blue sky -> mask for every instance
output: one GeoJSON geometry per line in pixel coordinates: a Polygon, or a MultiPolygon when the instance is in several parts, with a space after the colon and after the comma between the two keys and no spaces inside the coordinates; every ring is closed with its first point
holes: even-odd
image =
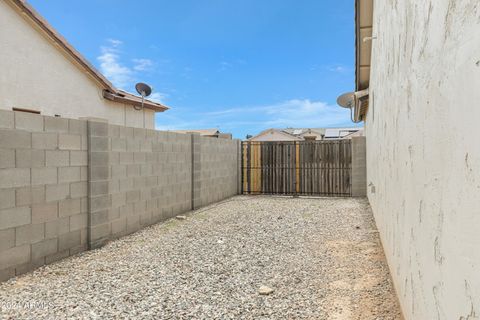
{"type": "Polygon", "coordinates": [[[244,138],[246,134],[255,134],[266,128],[352,126],[348,111],[335,106],[336,96],[354,88],[354,0],[176,0],[135,0],[91,0],[75,1],[53,0],[29,0],[31,4],[78,50],[117,86],[134,93],[134,83],[141,81],[151,84],[154,88],[153,98],[171,107],[168,112],[156,114],[157,129],[184,129],[217,128],[225,132],[232,132],[236,138],[244,138]]]}

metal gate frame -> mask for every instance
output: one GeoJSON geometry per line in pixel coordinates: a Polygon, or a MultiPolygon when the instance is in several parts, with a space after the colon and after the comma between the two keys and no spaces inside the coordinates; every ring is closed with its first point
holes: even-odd
{"type": "Polygon", "coordinates": [[[271,194],[347,197],[352,196],[352,159],[351,140],[324,140],[322,141],[293,141],[271,142],[260,142],[246,141],[242,142],[242,194],[271,194]]]}

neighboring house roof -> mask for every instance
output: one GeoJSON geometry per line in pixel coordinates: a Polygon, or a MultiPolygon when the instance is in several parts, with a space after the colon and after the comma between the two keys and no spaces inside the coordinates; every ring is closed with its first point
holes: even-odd
{"type": "Polygon", "coordinates": [[[290,128],[284,129],[284,131],[291,133],[298,137],[313,136],[322,136],[326,139],[335,139],[342,138],[346,136],[359,131],[363,131],[363,128],[357,127],[350,128],[304,128],[300,129],[290,128]]]}
{"type": "Polygon", "coordinates": [[[364,130],[362,129],[344,136],[343,135],[342,139],[351,139],[353,137],[359,137],[364,136],[364,130]]]}
{"type": "Polygon", "coordinates": [[[248,141],[265,141],[261,139],[264,137],[266,138],[269,135],[276,135],[276,136],[275,140],[268,140],[271,141],[302,141],[303,139],[280,129],[275,129],[271,128],[263,131],[256,135],[248,139],[248,141]]]}
{"type": "MultiPolygon", "coordinates": [[[[32,23],[35,28],[41,32],[61,50],[62,50],[67,57],[86,72],[98,85],[104,89],[103,96],[104,98],[115,102],[131,104],[132,105],[137,106],[141,105],[141,97],[123,91],[118,89],[109,81],[78,52],[74,47],[70,45],[66,39],[62,36],[38,13],[24,0],[7,0],[8,3],[20,14],[28,19],[28,21],[32,23]]],[[[156,102],[146,99],[144,102],[144,107],[158,112],[162,112],[169,109],[168,107],[156,102]]]]}
{"type": "Polygon", "coordinates": [[[301,141],[305,140],[305,137],[319,137],[321,138],[316,140],[329,139],[341,139],[352,136],[355,134],[359,135],[363,135],[363,127],[354,127],[350,128],[304,128],[268,129],[261,132],[257,135],[247,140],[250,141],[301,141]],[[270,139],[265,139],[270,135],[275,136],[270,139]]]}
{"type": "Polygon", "coordinates": [[[325,129],[310,129],[306,130],[299,135],[300,136],[304,138],[308,137],[312,137],[316,139],[317,140],[322,140],[325,134],[325,129]]]}
{"type": "Polygon", "coordinates": [[[354,133],[356,133],[360,131],[363,132],[363,128],[327,128],[325,134],[325,139],[341,139],[346,137],[354,133]]]}
{"type": "Polygon", "coordinates": [[[284,131],[297,136],[301,136],[307,134],[307,133],[320,135],[324,135],[326,129],[324,128],[287,128],[282,130],[284,131]]]}
{"type": "Polygon", "coordinates": [[[170,130],[171,132],[182,133],[186,133],[184,134],[191,133],[197,133],[201,135],[202,136],[216,136],[221,133],[220,132],[218,129],[191,129],[187,130],[170,130]]]}

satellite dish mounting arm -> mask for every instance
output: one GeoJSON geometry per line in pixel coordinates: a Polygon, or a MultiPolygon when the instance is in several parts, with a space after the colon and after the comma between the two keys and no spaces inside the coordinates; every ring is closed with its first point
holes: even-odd
{"type": "Polygon", "coordinates": [[[138,108],[135,106],[134,105],[135,110],[142,110],[144,106],[144,102],[145,98],[146,97],[150,96],[152,92],[152,88],[148,85],[144,83],[137,83],[135,86],[137,92],[141,95],[142,99],[142,103],[140,108],[138,108]]]}

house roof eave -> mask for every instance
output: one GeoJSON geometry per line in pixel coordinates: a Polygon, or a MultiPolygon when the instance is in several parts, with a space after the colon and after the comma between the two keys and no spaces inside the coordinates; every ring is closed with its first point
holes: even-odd
{"type": "MultiPolygon", "coordinates": [[[[118,90],[117,93],[113,93],[107,90],[103,90],[103,97],[108,100],[115,102],[127,104],[134,106],[142,106],[142,101],[141,97],[139,97],[130,93],[122,91],[123,90],[118,90]]],[[[164,112],[170,108],[160,103],[158,103],[144,98],[143,107],[152,110],[156,112],[164,112]]]]}
{"type": "MultiPolygon", "coordinates": [[[[25,0],[6,0],[13,9],[26,18],[28,22],[32,24],[34,28],[40,31],[50,41],[58,48],[72,61],[91,78],[103,89],[103,97],[108,100],[115,102],[137,106],[141,105],[141,97],[123,91],[118,89],[100,72],[91,64],[61,35],[25,0]]],[[[159,112],[163,112],[170,108],[145,98],[144,107],[159,112]]]]}
{"type": "Polygon", "coordinates": [[[356,91],[360,91],[368,88],[370,79],[371,54],[372,42],[370,38],[372,37],[373,21],[373,0],[355,0],[355,79],[355,83],[356,91]]]}

